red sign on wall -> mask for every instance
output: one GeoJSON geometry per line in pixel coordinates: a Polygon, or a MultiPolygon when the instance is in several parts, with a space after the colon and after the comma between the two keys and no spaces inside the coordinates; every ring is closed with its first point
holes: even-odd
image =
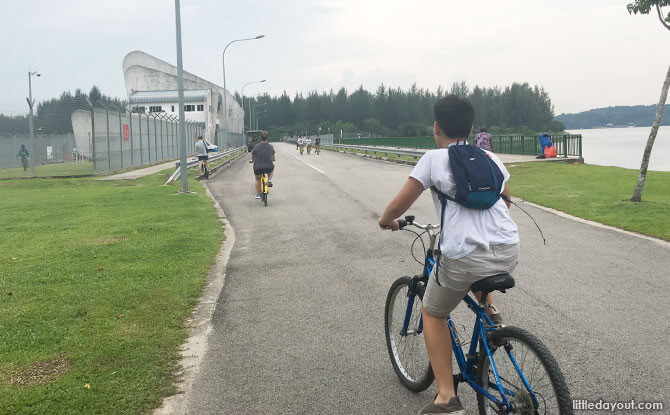
{"type": "Polygon", "coordinates": [[[123,124],[123,140],[125,141],[129,140],[129,125],[127,124],[123,124]]]}

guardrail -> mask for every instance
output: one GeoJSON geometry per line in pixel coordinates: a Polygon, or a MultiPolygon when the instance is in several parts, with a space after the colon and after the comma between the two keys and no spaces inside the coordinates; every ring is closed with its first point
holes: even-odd
{"type": "MultiPolygon", "coordinates": [[[[540,147],[538,137],[534,135],[492,135],[495,153],[529,155],[536,155],[540,154],[540,147]]],[[[342,139],[340,145],[369,146],[395,147],[425,149],[435,149],[435,141],[433,137],[382,137],[380,138],[342,139]]],[[[578,134],[550,134],[550,137],[557,149],[557,153],[565,157],[572,156],[577,156],[582,159],[582,136],[578,134]]]]}
{"type": "Polygon", "coordinates": [[[413,157],[418,160],[422,156],[424,155],[425,151],[415,150],[400,149],[396,148],[373,146],[362,146],[350,145],[333,144],[327,146],[330,147],[357,150],[369,151],[376,155],[377,153],[384,154],[404,155],[413,157]]]}
{"type": "MultiPolygon", "coordinates": [[[[428,150],[413,150],[390,147],[372,146],[343,145],[339,144],[333,144],[321,147],[325,148],[346,149],[370,152],[374,155],[381,154],[391,154],[401,156],[401,155],[413,157],[416,161],[428,150]]],[[[574,139],[579,139],[572,142],[568,140],[569,136],[562,137],[562,140],[555,143],[559,151],[558,152],[560,158],[567,158],[571,156],[575,157],[577,152],[581,159],[581,135],[571,137],[574,139]]],[[[503,151],[499,151],[496,144],[496,153],[507,154],[525,154],[532,155],[539,154],[539,144],[537,153],[533,152],[523,153],[505,152],[503,146],[503,151]]],[[[511,147],[515,142],[510,139],[506,144],[511,147]]],[[[521,137],[517,135],[515,138],[521,137]]]]}
{"type": "MultiPolygon", "coordinates": [[[[246,147],[238,147],[233,149],[227,150],[221,153],[217,153],[214,155],[209,157],[209,161],[211,162],[242,151],[242,150],[246,151],[246,147]]],[[[171,175],[165,183],[166,185],[180,177],[181,172],[180,165],[180,161],[175,162],[176,168],[175,172],[171,175]]],[[[187,169],[192,168],[198,166],[198,161],[197,157],[187,160],[187,169]]]]}

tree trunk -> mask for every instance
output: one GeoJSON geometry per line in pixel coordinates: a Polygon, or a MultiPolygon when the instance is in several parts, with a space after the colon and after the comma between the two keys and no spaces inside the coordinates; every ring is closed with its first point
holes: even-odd
{"type": "Polygon", "coordinates": [[[661,95],[657,108],[657,110],[644,152],[640,170],[633,196],[631,201],[640,203],[643,189],[645,183],[650,156],[652,149],[660,124],[670,85],[670,65],[662,88],[661,95]]]}

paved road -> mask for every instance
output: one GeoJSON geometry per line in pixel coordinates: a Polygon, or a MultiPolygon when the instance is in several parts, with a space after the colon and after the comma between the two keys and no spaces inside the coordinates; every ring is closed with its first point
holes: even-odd
{"type": "MultiPolygon", "coordinates": [[[[188,401],[189,414],[263,413],[412,414],[434,394],[434,387],[420,394],[410,393],[399,384],[390,364],[383,334],[383,308],[388,287],[397,277],[419,272],[408,251],[413,236],[405,232],[381,232],[375,220],[407,177],[411,167],[333,153],[296,157],[295,147],[277,143],[277,173],[267,209],[253,198],[251,168],[244,156],[209,183],[238,236],[228,264],[225,285],[214,313],[209,348],[188,401]]],[[[517,287],[498,298],[508,324],[523,326],[540,336],[554,353],[565,372],[574,398],[665,400],[670,380],[670,356],[668,350],[668,322],[670,249],[654,242],[577,222],[530,207],[526,208],[541,225],[549,242],[545,247],[529,219],[513,207],[522,238],[522,259],[515,273],[517,287]]],[[[437,220],[427,192],[411,211],[423,222],[437,220]]],[[[473,396],[462,396],[467,409],[476,409],[473,396]]]]}

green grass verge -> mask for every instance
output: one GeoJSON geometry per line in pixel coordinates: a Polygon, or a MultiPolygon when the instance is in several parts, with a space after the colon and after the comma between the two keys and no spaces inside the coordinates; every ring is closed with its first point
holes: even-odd
{"type": "Polygon", "coordinates": [[[190,187],[196,194],[176,195],[180,185],[159,186],[166,181],[166,171],[133,181],[96,181],[92,178],[16,180],[0,181],[0,227],[3,231],[0,247],[0,414],[143,413],[159,405],[163,397],[173,393],[174,374],[179,360],[179,348],[186,338],[185,320],[191,313],[206,280],[206,274],[224,238],[223,229],[201,185],[194,179],[196,171],[189,171],[190,187]]]}
{"type": "MultiPolygon", "coordinates": [[[[36,166],[35,171],[37,177],[72,176],[87,175],[93,175],[93,164],[90,162],[81,162],[79,163],[58,163],[36,166]]],[[[12,168],[0,169],[0,178],[12,178],[31,177],[31,171],[29,166],[25,172],[21,166],[17,168],[12,168]]]]}
{"type": "Polygon", "coordinates": [[[631,231],[663,239],[670,240],[670,220],[668,216],[670,209],[670,172],[648,171],[641,204],[630,202],[637,179],[638,170],[583,164],[578,165],[550,162],[541,163],[516,163],[507,166],[511,176],[509,187],[512,195],[534,203],[568,213],[575,216],[631,231]]]}

